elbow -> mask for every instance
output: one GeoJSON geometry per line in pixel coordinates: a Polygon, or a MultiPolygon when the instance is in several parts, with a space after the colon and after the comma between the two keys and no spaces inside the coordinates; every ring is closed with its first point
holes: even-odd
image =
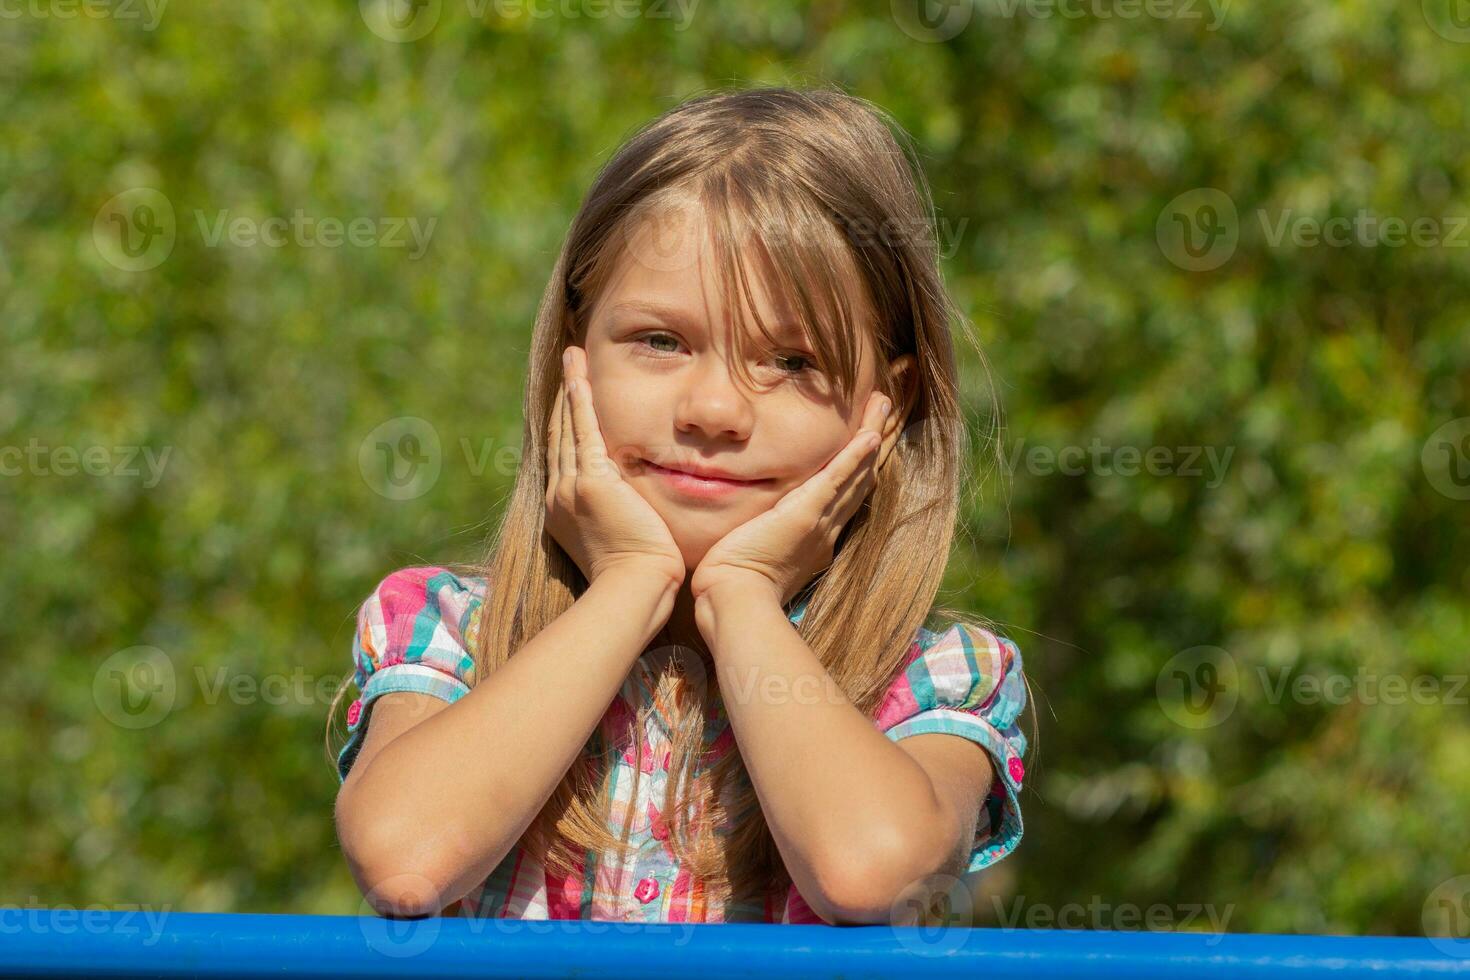
{"type": "Polygon", "coordinates": [[[435,915],[462,896],[451,894],[451,877],[445,874],[441,862],[424,852],[422,843],[415,845],[412,838],[373,827],[355,827],[348,821],[341,820],[339,810],[338,835],[349,869],[367,905],[378,915],[388,918],[416,918],[435,915]]]}
{"type": "Polygon", "coordinates": [[[433,878],[416,872],[406,871],[358,880],[366,903],[379,916],[392,919],[414,919],[437,915],[454,901],[433,878]]]}
{"type": "Polygon", "coordinates": [[[831,925],[902,925],[912,920],[911,907],[932,887],[927,880],[934,870],[909,841],[891,838],[881,844],[864,849],[856,860],[852,854],[827,864],[825,873],[819,876],[818,894],[808,903],[821,919],[831,925]]]}

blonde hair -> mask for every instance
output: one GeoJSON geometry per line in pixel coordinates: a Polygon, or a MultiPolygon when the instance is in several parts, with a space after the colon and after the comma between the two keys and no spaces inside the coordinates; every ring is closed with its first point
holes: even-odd
{"type": "MultiPolygon", "coordinates": [[[[746,264],[755,263],[764,283],[796,315],[825,372],[839,379],[849,400],[856,385],[862,331],[879,354],[876,384],[891,398],[904,427],[870,494],[839,537],[833,562],[792,600],[808,603],[797,630],[851,703],[872,718],[905,660],[918,627],[943,621],[990,627],[957,610],[933,606],[953,542],[969,454],[950,324],[968,338],[988,376],[984,354],[942,282],[931,195],[916,152],[902,128],[873,103],[834,89],[757,88],[701,94],[670,109],[635,133],[600,170],[570,228],[537,313],[524,400],[523,463],[483,563],[460,569],[487,582],[473,637],[474,678],[486,677],[570,607],[588,584],[579,569],[544,528],[547,421],[561,377],[561,351],[584,338],[590,312],[640,224],[692,200],[702,205],[714,243],[726,310],[754,309],[746,264]],[[915,357],[911,381],[892,391],[886,365],[906,352],[915,357]],[[846,276],[862,284],[861,304],[842,285],[846,276]]],[[[663,811],[674,853],[715,902],[761,902],[790,884],[737,748],[724,754],[700,784],[704,728],[719,689],[685,683],[674,657],[653,685],[673,735],[663,811]],[[709,831],[728,820],[732,830],[723,840],[709,831]],[[727,814],[720,793],[732,779],[731,806],[727,814]]],[[[598,728],[521,839],[552,873],[567,874],[590,853],[625,852],[629,844],[609,828],[611,755],[598,728]]],[[[652,705],[643,705],[633,719],[634,777],[641,778],[643,733],[652,705]]],[[[991,438],[1000,470],[999,406],[991,387],[991,438]]],[[[735,365],[744,365],[745,330],[734,329],[735,365]]],[[[772,345],[774,338],[756,311],[757,331],[772,345]]]]}

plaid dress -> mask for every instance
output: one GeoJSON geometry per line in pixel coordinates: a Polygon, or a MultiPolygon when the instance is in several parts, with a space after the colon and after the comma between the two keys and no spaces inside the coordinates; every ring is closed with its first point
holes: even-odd
{"type": "MultiPolygon", "coordinates": [[[[575,874],[555,876],[517,844],[483,883],[449,909],[451,914],[520,919],[585,919],[609,921],[714,923],[718,922],[821,923],[793,884],[783,900],[773,897],[761,907],[718,905],[676,861],[660,809],[668,776],[670,733],[654,693],[660,650],[641,656],[599,724],[605,743],[622,752],[613,770],[611,830],[628,833],[630,855],[589,855],[575,874]],[[630,741],[631,725],[640,706],[652,703],[639,756],[630,741]],[[632,799],[635,758],[644,774],[632,799]]],[[[977,742],[990,753],[996,776],[980,812],[966,872],[980,870],[1008,855],[1020,841],[1023,829],[1018,794],[1023,776],[1026,739],[1016,723],[1026,700],[1021,653],[1011,639],[956,623],[943,632],[920,628],[875,717],[875,726],[893,740],[926,733],[949,733],[977,742]]],[[[346,713],[348,740],[338,756],[339,779],[344,780],[363,743],[371,701],[390,692],[413,691],[453,702],[468,693],[477,618],[486,583],[430,565],[400,569],[385,577],[359,609],[352,654],[359,696],[346,713]]],[[[706,724],[703,772],[734,746],[734,736],[718,698],[706,724]]],[[[800,623],[805,603],[790,612],[792,623],[800,623]]]]}

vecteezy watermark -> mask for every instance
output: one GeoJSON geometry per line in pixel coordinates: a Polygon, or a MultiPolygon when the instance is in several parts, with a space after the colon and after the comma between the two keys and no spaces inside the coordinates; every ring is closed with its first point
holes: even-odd
{"type": "Polygon", "coordinates": [[[1215,935],[1205,945],[1215,945],[1223,938],[1235,909],[1234,903],[1227,903],[1222,909],[1211,903],[1156,903],[1145,906],[1127,902],[1111,903],[1094,894],[1086,903],[1070,902],[1057,905],[1046,903],[1027,903],[1025,896],[1018,896],[1008,904],[1001,896],[992,896],[994,910],[1002,929],[1044,929],[1048,928],[1162,932],[1204,931],[1215,935]]]}
{"type": "Polygon", "coordinates": [[[1275,706],[1286,698],[1297,704],[1329,704],[1400,705],[1408,703],[1424,706],[1439,704],[1464,706],[1470,703],[1467,687],[1470,682],[1470,674],[1437,676],[1374,672],[1360,664],[1352,675],[1340,673],[1317,674],[1299,673],[1289,668],[1272,669],[1258,665],[1256,672],[1267,701],[1275,706]]]}
{"type": "Polygon", "coordinates": [[[1380,216],[1361,208],[1351,217],[1341,215],[1323,220],[1314,216],[1298,214],[1289,208],[1282,209],[1273,217],[1263,208],[1256,211],[1265,239],[1271,248],[1279,248],[1287,237],[1298,248],[1314,247],[1323,244],[1336,248],[1355,247],[1372,248],[1382,246],[1394,248],[1409,244],[1419,247],[1465,248],[1470,245],[1470,235],[1465,234],[1470,221],[1466,216],[1421,216],[1410,220],[1395,216],[1380,216]]]}
{"type": "Polygon", "coordinates": [[[944,873],[936,873],[917,880],[899,894],[890,907],[889,923],[900,943],[908,952],[927,957],[947,955],[964,946],[971,936],[974,917],[973,896],[969,887],[963,879],[944,873]]]}
{"type": "Polygon", "coordinates": [[[1156,679],[1156,696],[1161,709],[1169,719],[1183,728],[1202,729],[1217,726],[1230,716],[1245,693],[1243,679],[1252,676],[1257,686],[1251,696],[1275,707],[1285,701],[1301,705],[1445,705],[1462,706],[1470,704],[1470,674],[1429,675],[1374,671],[1360,664],[1352,674],[1337,672],[1303,672],[1291,667],[1256,666],[1252,674],[1243,674],[1230,652],[1214,646],[1198,646],[1177,653],[1161,668],[1156,679]]]}
{"type": "Polygon", "coordinates": [[[1425,935],[1441,953],[1459,958],[1470,958],[1470,874],[1450,878],[1434,888],[1427,897],[1422,910],[1422,923],[1425,935]]]}
{"type": "Polygon", "coordinates": [[[555,18],[565,20],[587,19],[602,20],[613,18],[624,20],[671,20],[676,32],[683,32],[690,24],[700,0],[465,0],[468,11],[476,20],[484,20],[491,9],[501,20],[514,21],[523,19],[544,20],[555,18]]]}
{"type": "Polygon", "coordinates": [[[1239,672],[1234,659],[1224,648],[1202,645],[1179,651],[1160,670],[1156,680],[1156,696],[1161,709],[1169,719],[1184,728],[1201,729],[1213,727],[1224,721],[1233,711],[1240,694],[1239,672]]]}
{"type": "MultiPolygon", "coordinates": [[[[689,27],[699,0],[463,0],[466,11],[473,20],[484,22],[492,14],[502,21],[547,20],[554,18],[562,20],[605,20],[611,18],[624,19],[673,20],[676,33],[689,27]]],[[[443,0],[359,0],[360,13],[368,29],[379,38],[395,43],[406,43],[422,39],[437,26],[444,9],[443,0]]]]}
{"type": "Polygon", "coordinates": [[[359,445],[358,456],[359,470],[364,480],[373,491],[389,499],[398,501],[414,499],[428,492],[438,480],[442,466],[442,452],[438,432],[430,422],[419,417],[403,416],[387,420],[373,429],[359,445]]]}
{"type": "Polygon", "coordinates": [[[0,20],[16,20],[24,18],[66,21],[81,18],[92,20],[111,20],[125,22],[144,20],[140,29],[151,32],[156,29],[169,0],[0,0],[0,20]]]}
{"type": "Polygon", "coordinates": [[[1214,446],[1109,446],[1095,436],[1087,447],[1076,445],[1057,447],[1038,445],[1027,449],[1024,439],[1017,440],[1007,454],[1007,463],[1011,473],[1024,469],[1028,474],[1044,476],[1056,473],[1077,476],[1089,473],[1130,477],[1145,472],[1153,476],[1179,476],[1193,478],[1208,475],[1207,487],[1213,489],[1220,486],[1235,450],[1235,446],[1226,446],[1222,453],[1214,446]]]}
{"type": "Polygon", "coordinates": [[[143,936],[141,942],[144,947],[153,947],[161,939],[166,920],[172,909],[171,905],[155,906],[130,903],[113,905],[91,904],[79,907],[67,904],[47,906],[40,904],[36,896],[31,896],[27,906],[0,905],[0,935],[42,935],[71,936],[76,935],[143,936]]]}
{"type": "MultiPolygon", "coordinates": [[[[414,216],[316,216],[297,208],[289,217],[233,215],[229,209],[216,209],[212,214],[198,208],[193,213],[200,239],[205,247],[326,248],[354,247],[407,250],[410,261],[423,257],[429,246],[439,218],[433,216],[423,221],[414,216]]],[[[143,187],[127,190],[109,199],[98,211],[93,222],[93,242],[100,256],[109,264],[128,273],[154,269],[170,256],[178,239],[178,223],[171,200],[158,189],[143,187]]]]}
{"type": "Polygon", "coordinates": [[[1220,189],[1206,187],[1192,189],[1173,198],[1162,210],[1156,222],[1156,240],[1164,256],[1176,266],[1191,271],[1208,271],[1223,265],[1235,252],[1239,237],[1238,214],[1233,200],[1220,189]]]}
{"type": "MultiPolygon", "coordinates": [[[[1285,208],[1274,211],[1258,207],[1255,212],[1263,242],[1273,250],[1289,244],[1297,249],[1324,246],[1339,248],[1413,247],[1454,249],[1470,247],[1470,216],[1458,215],[1407,217],[1376,214],[1362,207],[1353,214],[1323,218],[1285,208]]],[[[1193,188],[1173,198],[1161,211],[1156,222],[1156,240],[1163,255],[1173,264],[1188,271],[1207,271],[1221,267],[1234,255],[1243,230],[1235,201],[1219,188],[1193,188]]]]}
{"type": "Polygon", "coordinates": [[[181,705],[181,694],[213,707],[223,699],[240,706],[262,703],[277,707],[315,708],[330,704],[346,675],[315,675],[298,666],[289,671],[258,673],[229,665],[195,666],[189,673],[181,674],[171,657],[158,647],[140,645],[117,651],[100,663],[93,680],[93,701],[101,715],[118,727],[135,731],[156,726],[181,705]],[[181,678],[193,680],[193,689],[180,682],[181,678]]]}
{"type": "Polygon", "coordinates": [[[1230,5],[1229,0],[891,0],[890,11],[895,22],[906,35],[923,42],[937,43],[953,39],[970,24],[977,10],[985,17],[1012,19],[1022,15],[1035,19],[1062,18],[1072,20],[1088,17],[1097,20],[1137,20],[1142,18],[1187,21],[1206,20],[1205,29],[1212,32],[1221,27],[1230,5]]]}
{"type": "Polygon", "coordinates": [[[360,248],[411,248],[408,257],[417,261],[427,249],[438,219],[431,216],[422,226],[417,217],[373,217],[359,216],[348,219],[310,216],[298,207],[289,219],[277,215],[261,219],[244,216],[230,217],[229,209],[217,210],[211,220],[202,209],[194,212],[202,240],[207,247],[216,248],[223,242],[239,248],[256,247],[281,248],[291,245],[301,248],[339,248],[345,244],[360,248]]]}
{"type": "MultiPolygon", "coordinates": [[[[359,928],[369,947],[379,954],[404,961],[424,954],[439,940],[447,918],[459,918],[465,924],[452,930],[457,943],[466,931],[472,935],[526,935],[563,937],[572,943],[613,933],[636,935],[644,945],[660,944],[671,937],[673,947],[683,947],[692,939],[695,925],[689,922],[645,921],[644,905],[630,894],[618,911],[620,918],[595,920],[559,919],[522,919],[477,913],[469,904],[445,894],[429,877],[408,871],[380,881],[365,894],[359,908],[359,928]]],[[[457,834],[461,850],[470,846],[461,833],[457,834]]]]}
{"type": "Polygon", "coordinates": [[[145,271],[156,267],[168,258],[174,247],[177,233],[174,209],[168,198],[158,190],[145,186],[124,191],[107,200],[96,214],[93,224],[93,243],[103,260],[117,268],[129,272],[145,271]]]}
{"type": "Polygon", "coordinates": [[[1421,465],[1431,486],[1445,497],[1456,500],[1470,500],[1470,417],[1462,417],[1444,423],[1427,439],[1421,451],[1421,465]]]}
{"type": "Polygon", "coordinates": [[[1470,43],[1470,8],[1461,0],[1421,0],[1422,13],[1428,26],[1441,37],[1455,43],[1470,43]]]}
{"type": "MultiPolygon", "coordinates": [[[[891,218],[876,221],[852,215],[837,215],[814,222],[802,219],[762,227],[744,223],[720,234],[736,251],[753,242],[768,250],[790,242],[811,247],[831,238],[834,225],[847,242],[860,250],[908,243],[926,251],[932,249],[947,260],[959,252],[970,218],[941,216],[932,223],[926,218],[911,220],[891,218]]],[[[695,268],[709,233],[698,211],[686,206],[668,206],[643,211],[620,224],[626,253],[639,264],[656,272],[682,272],[695,268]]]]}
{"type": "Polygon", "coordinates": [[[43,445],[34,436],[23,446],[0,446],[0,477],[17,477],[23,475],[69,477],[84,474],[91,476],[144,477],[142,484],[147,490],[156,487],[161,480],[173,447],[165,446],[158,450],[151,446],[127,445],[111,446],[93,445],[80,447],[69,445],[53,446],[43,445]]]}
{"type": "Polygon", "coordinates": [[[1022,15],[1035,19],[1058,17],[1071,20],[1087,17],[1098,20],[1136,20],[1145,18],[1157,20],[1205,21],[1205,30],[1213,32],[1222,25],[1230,6],[1230,0],[978,0],[980,9],[987,15],[1011,18],[1022,15]]]}

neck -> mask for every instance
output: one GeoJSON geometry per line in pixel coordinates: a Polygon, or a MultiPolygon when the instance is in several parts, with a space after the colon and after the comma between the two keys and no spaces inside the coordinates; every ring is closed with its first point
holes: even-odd
{"type": "Polygon", "coordinates": [[[694,616],[694,601],[687,576],[685,581],[681,586],[672,612],[668,620],[653,641],[653,646],[668,645],[676,645],[690,648],[698,652],[705,660],[709,658],[708,646],[698,628],[694,616]]]}

